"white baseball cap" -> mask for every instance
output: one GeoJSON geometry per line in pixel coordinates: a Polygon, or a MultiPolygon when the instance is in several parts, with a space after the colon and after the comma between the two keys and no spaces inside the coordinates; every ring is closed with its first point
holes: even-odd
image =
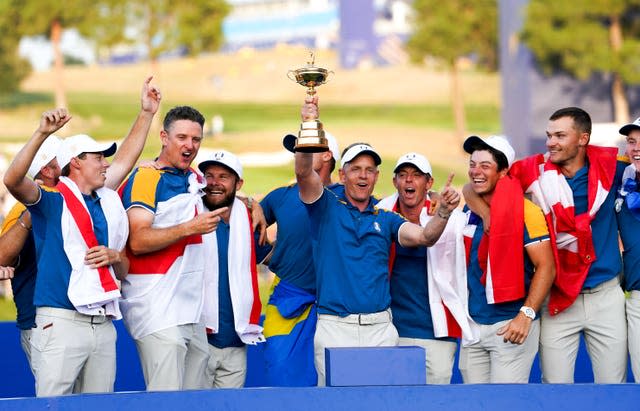
{"type": "Polygon", "coordinates": [[[373,158],[376,166],[381,164],[381,158],[378,154],[370,145],[363,143],[357,143],[347,149],[342,158],[341,163],[341,169],[347,163],[351,161],[361,154],[365,153],[371,155],[373,158]]]}
{"type": "Polygon", "coordinates": [[[470,136],[464,141],[463,147],[466,152],[470,154],[476,150],[484,148],[485,149],[489,147],[494,149],[504,154],[508,163],[509,169],[515,160],[515,151],[505,136],[491,136],[486,139],[482,139],[477,136],[470,136]]]}
{"type": "Polygon", "coordinates": [[[83,153],[101,153],[106,157],[112,156],[116,151],[117,146],[115,142],[107,143],[101,143],[96,141],[91,137],[85,134],[78,134],[64,139],[61,144],[57,156],[58,162],[60,167],[63,168],[70,163],[71,159],[83,153]]]}
{"type": "MultiPolygon", "coordinates": [[[[325,137],[327,140],[329,151],[331,151],[333,157],[336,162],[340,162],[340,156],[339,147],[336,139],[333,135],[326,131],[325,132],[325,137]]],[[[286,134],[283,139],[283,145],[289,152],[294,152],[294,148],[296,143],[297,137],[292,134],[286,134]]]]}
{"type": "Polygon", "coordinates": [[[220,150],[213,153],[205,160],[199,163],[198,167],[203,174],[209,166],[216,164],[222,165],[234,171],[236,175],[241,179],[243,175],[243,168],[237,156],[230,152],[225,150],[220,150]]]}
{"type": "Polygon", "coordinates": [[[62,141],[60,138],[54,135],[50,135],[43,143],[37,152],[28,170],[28,176],[33,179],[34,179],[41,169],[45,166],[57,156],[62,141]]]}
{"type": "Polygon", "coordinates": [[[397,173],[400,167],[405,164],[410,164],[414,166],[424,174],[432,174],[432,169],[428,159],[424,156],[418,153],[412,152],[405,154],[399,158],[394,169],[394,173],[397,173]]]}
{"type": "Polygon", "coordinates": [[[622,135],[628,136],[630,132],[634,129],[640,129],[640,117],[639,117],[632,123],[627,124],[620,128],[619,133],[622,135]]]}

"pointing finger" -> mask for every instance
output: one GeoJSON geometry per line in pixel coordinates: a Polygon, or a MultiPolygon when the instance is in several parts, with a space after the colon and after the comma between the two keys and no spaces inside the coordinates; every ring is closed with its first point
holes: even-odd
{"type": "Polygon", "coordinates": [[[455,175],[455,173],[453,172],[451,172],[448,177],[445,185],[445,189],[450,187],[452,183],[453,179],[455,175]]]}

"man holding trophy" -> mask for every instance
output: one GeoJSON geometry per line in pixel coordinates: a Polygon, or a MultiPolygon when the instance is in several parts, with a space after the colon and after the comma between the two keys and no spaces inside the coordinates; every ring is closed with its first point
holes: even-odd
{"type": "Polygon", "coordinates": [[[396,241],[405,247],[424,245],[428,247],[437,241],[445,227],[450,213],[459,205],[460,195],[450,186],[452,175],[441,193],[442,200],[435,217],[424,227],[408,222],[398,214],[375,207],[372,195],[378,177],[381,158],[369,144],[357,143],[348,146],[342,154],[339,175],[345,191],[334,192],[323,186],[320,176],[313,169],[313,152],[327,150],[322,144],[324,132],[318,118],[317,97],[310,92],[302,109],[303,124],[295,150],[295,171],[302,201],[306,206],[310,219],[314,262],[317,278],[318,321],[314,341],[315,361],[319,385],[325,385],[325,369],[324,348],[329,347],[393,346],[398,344],[398,334],[391,320],[388,262],[391,242],[396,241]],[[316,123],[315,131],[309,126],[316,123]]]}

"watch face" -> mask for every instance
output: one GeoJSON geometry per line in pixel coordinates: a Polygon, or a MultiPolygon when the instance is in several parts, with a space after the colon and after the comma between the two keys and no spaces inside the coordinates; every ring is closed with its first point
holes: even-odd
{"type": "Polygon", "coordinates": [[[526,316],[532,319],[535,319],[536,314],[534,310],[530,307],[522,307],[521,310],[525,315],[526,316]]]}

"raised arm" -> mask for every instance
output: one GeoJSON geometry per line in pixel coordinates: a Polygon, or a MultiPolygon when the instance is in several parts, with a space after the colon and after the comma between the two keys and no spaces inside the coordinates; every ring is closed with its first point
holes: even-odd
{"type": "Polygon", "coordinates": [[[448,178],[446,183],[440,194],[440,199],[435,216],[428,222],[424,228],[416,224],[408,223],[402,225],[398,234],[400,244],[404,247],[413,247],[422,245],[431,246],[437,242],[445,228],[452,211],[459,205],[460,200],[460,196],[456,190],[450,186],[455,174],[451,173],[448,178]]]}
{"type": "MultiPolygon", "coordinates": [[[[299,185],[300,197],[304,203],[312,203],[319,199],[323,191],[323,185],[322,180],[318,173],[313,168],[313,154],[309,153],[295,152],[295,169],[296,179],[299,185]]],[[[313,97],[307,96],[305,103],[302,108],[301,112],[302,122],[319,118],[318,101],[318,96],[313,97]]]]}
{"type": "Polygon", "coordinates": [[[140,156],[144,147],[152,122],[153,118],[159,107],[161,99],[161,92],[157,87],[151,84],[152,76],[149,76],[145,81],[142,87],[141,98],[141,109],[131,129],[116,153],[112,162],[107,171],[107,177],[105,182],[105,186],[115,190],[134,167],[140,156]]]}
{"type": "Polygon", "coordinates": [[[18,153],[7,170],[4,177],[4,182],[7,188],[18,201],[24,204],[32,204],[39,200],[39,189],[38,185],[26,176],[28,170],[38,150],[43,143],[49,136],[62,127],[71,119],[71,116],[64,107],[44,112],[41,117],[39,126],[25,145],[18,153]]]}
{"type": "Polygon", "coordinates": [[[144,254],[160,250],[182,239],[193,235],[210,233],[216,229],[221,216],[229,207],[224,207],[210,212],[206,212],[199,214],[189,221],[174,226],[162,228],[156,228],[152,227],[154,216],[149,210],[139,207],[132,207],[127,211],[130,229],[129,242],[129,246],[134,255],[144,254]]]}

